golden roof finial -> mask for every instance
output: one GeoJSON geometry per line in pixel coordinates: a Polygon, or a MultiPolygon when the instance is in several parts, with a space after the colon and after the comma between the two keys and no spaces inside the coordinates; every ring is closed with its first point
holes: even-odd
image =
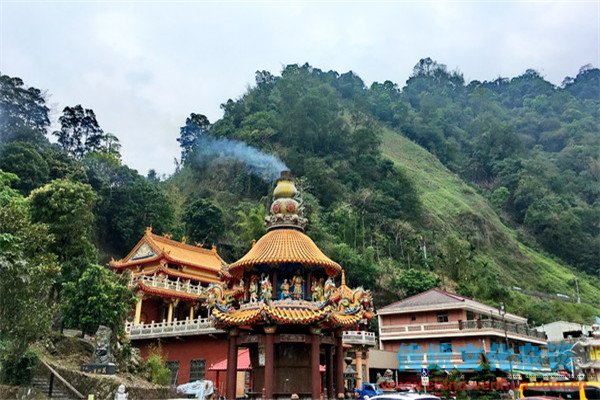
{"type": "Polygon", "coordinates": [[[341,281],[341,285],[346,285],[346,283],[345,270],[342,269],[341,281]]]}
{"type": "Polygon", "coordinates": [[[253,239],[251,242],[251,248],[252,246],[253,248],[256,243],[256,239],[253,239]]]}
{"type": "Polygon", "coordinates": [[[152,227],[146,227],[145,232],[145,234],[148,234],[152,233],[152,227]]]}
{"type": "Polygon", "coordinates": [[[211,248],[211,249],[215,254],[217,251],[217,247],[214,243],[211,248]]]}
{"type": "Polygon", "coordinates": [[[182,236],[181,241],[183,243],[187,244],[188,239],[187,236],[183,235],[185,236],[182,236]]]}

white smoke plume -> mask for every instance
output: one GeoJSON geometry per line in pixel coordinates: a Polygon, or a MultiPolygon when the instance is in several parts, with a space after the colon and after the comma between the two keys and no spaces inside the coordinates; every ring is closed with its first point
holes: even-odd
{"type": "Polygon", "coordinates": [[[214,156],[234,159],[244,163],[253,172],[267,182],[271,182],[278,178],[281,172],[288,169],[284,163],[277,156],[265,153],[243,142],[222,138],[217,138],[205,135],[201,135],[196,142],[197,155],[201,158],[214,156]]]}

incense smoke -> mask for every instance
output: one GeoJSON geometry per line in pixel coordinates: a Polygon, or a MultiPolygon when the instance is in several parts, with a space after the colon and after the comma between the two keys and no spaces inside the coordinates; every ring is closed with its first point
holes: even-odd
{"type": "Polygon", "coordinates": [[[288,169],[284,163],[276,156],[271,154],[267,154],[243,142],[222,138],[217,138],[205,135],[201,135],[196,142],[196,147],[200,158],[215,156],[235,159],[243,163],[254,173],[267,182],[271,182],[278,178],[281,172],[288,169]]]}

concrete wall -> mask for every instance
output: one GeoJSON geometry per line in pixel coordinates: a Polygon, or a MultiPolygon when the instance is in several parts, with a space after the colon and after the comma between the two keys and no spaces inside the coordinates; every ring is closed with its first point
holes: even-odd
{"type": "MultiPolygon", "coordinates": [[[[56,364],[50,365],[64,378],[81,393],[85,396],[93,393],[96,400],[113,400],[118,386],[123,382],[114,376],[90,374],[65,368],[56,364]]],[[[128,400],[147,399],[167,399],[176,397],[174,390],[169,387],[148,384],[148,387],[138,387],[125,383],[126,389],[129,394],[128,400]]]]}
{"type": "MultiPolygon", "coordinates": [[[[185,336],[177,338],[161,338],[160,345],[163,355],[167,361],[179,361],[179,371],[177,384],[189,383],[190,369],[191,360],[202,359],[206,360],[206,372],[205,379],[209,379],[216,383],[217,377],[216,372],[207,370],[213,365],[221,361],[227,357],[227,340],[224,334],[219,335],[205,335],[185,336]]],[[[132,346],[139,347],[143,358],[147,359],[150,348],[158,345],[159,341],[155,339],[153,340],[134,341],[132,346]]],[[[220,385],[225,385],[225,374],[221,374],[220,379],[220,385]]]]}

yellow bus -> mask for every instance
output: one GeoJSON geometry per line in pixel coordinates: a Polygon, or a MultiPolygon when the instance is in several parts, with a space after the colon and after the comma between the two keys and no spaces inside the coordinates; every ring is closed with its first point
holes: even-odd
{"type": "Polygon", "coordinates": [[[526,398],[537,397],[535,398],[546,397],[568,400],[600,400],[600,382],[539,382],[535,383],[524,383],[519,386],[519,398],[526,398]]]}

